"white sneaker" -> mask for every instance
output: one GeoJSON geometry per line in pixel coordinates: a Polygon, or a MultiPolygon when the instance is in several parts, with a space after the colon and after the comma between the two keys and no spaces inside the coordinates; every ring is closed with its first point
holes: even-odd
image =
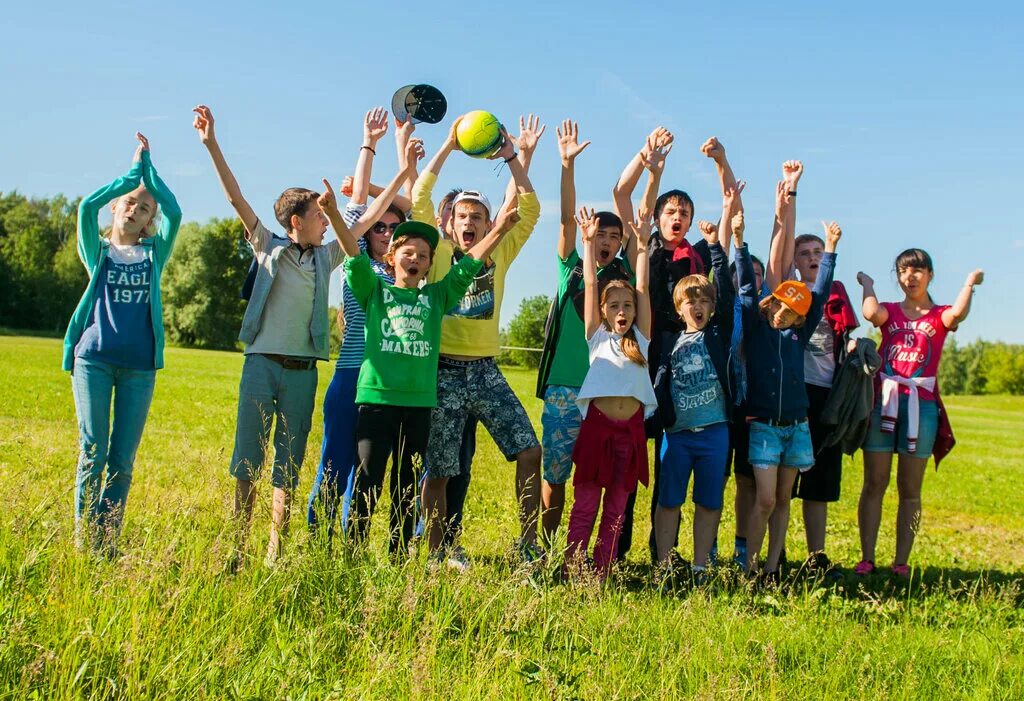
{"type": "Polygon", "coordinates": [[[449,568],[461,572],[467,572],[471,564],[465,549],[460,545],[454,545],[449,549],[446,563],[449,568]]]}

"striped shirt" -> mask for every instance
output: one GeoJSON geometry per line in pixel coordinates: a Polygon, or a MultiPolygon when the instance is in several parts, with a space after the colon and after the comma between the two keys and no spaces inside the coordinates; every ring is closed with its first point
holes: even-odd
{"type": "MultiPolygon", "coordinates": [[[[363,361],[365,341],[365,311],[357,302],[347,283],[344,273],[342,277],[342,296],[345,327],[340,351],[335,368],[359,368],[363,361]]],[[[352,227],[367,209],[367,204],[355,205],[350,203],[346,205],[343,216],[347,226],[352,227]]],[[[371,265],[375,273],[390,284],[394,284],[394,278],[387,273],[386,265],[371,258],[371,265]]],[[[360,237],[358,241],[360,249],[366,251],[366,237],[360,237]]]]}

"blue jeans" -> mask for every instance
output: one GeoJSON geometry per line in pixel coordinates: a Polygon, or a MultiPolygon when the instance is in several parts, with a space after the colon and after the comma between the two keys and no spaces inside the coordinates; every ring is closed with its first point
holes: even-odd
{"type": "Polygon", "coordinates": [[[326,521],[328,539],[332,538],[339,501],[341,502],[341,529],[343,533],[347,523],[356,453],[355,433],[358,410],[355,400],[359,368],[337,368],[326,392],[323,406],[324,430],[321,459],[308,501],[307,512],[307,521],[312,533],[318,533],[320,520],[326,521]]]}
{"type": "Polygon", "coordinates": [[[75,510],[76,530],[80,531],[84,520],[97,528],[101,535],[113,540],[120,532],[136,454],[140,442],[153,395],[156,371],[123,369],[105,363],[77,358],[72,373],[72,385],[79,428],[80,451],[75,486],[75,510]],[[111,406],[113,402],[113,428],[111,432],[111,406]],[[106,467],[106,480],[102,479],[106,467]]]}

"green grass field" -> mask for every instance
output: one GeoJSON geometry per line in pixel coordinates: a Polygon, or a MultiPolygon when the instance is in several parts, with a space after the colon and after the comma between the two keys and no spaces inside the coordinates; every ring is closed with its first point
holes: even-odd
{"type": "MultiPolygon", "coordinates": [[[[632,560],[606,588],[593,583],[557,584],[542,575],[529,580],[507,556],[515,534],[513,472],[482,433],[467,510],[465,544],[475,564],[467,574],[428,570],[424,553],[399,566],[384,557],[385,511],[375,519],[372,548],[356,554],[307,548],[302,513],[296,513],[290,551],[273,571],[261,566],[269,519],[269,488],[262,489],[252,540],[252,563],[236,578],[222,574],[230,543],[227,526],[233,482],[228,474],[241,354],[168,349],[135,468],[120,560],[98,561],[72,548],[72,488],[77,449],[77,429],[68,375],[60,371],[60,343],[50,339],[0,337],[0,481],[6,494],[0,520],[0,698],[567,698],[1014,698],[1024,695],[1024,397],[953,397],[948,403],[960,444],[938,473],[930,470],[925,483],[923,524],[911,562],[920,568],[909,585],[881,577],[824,588],[800,580],[780,592],[762,593],[725,581],[713,591],[663,598],[650,589],[645,547],[634,548],[632,560]]],[[[846,464],[843,500],[830,513],[829,552],[848,568],[859,559],[855,513],[861,478],[859,458],[846,464]]],[[[299,492],[303,503],[319,457],[321,412],[317,408],[299,492]]],[[[507,375],[536,421],[541,413],[530,373],[512,370],[507,375]]],[[[889,496],[880,538],[879,561],[892,557],[895,500],[889,496]]],[[[804,550],[799,508],[795,508],[787,549],[793,559],[804,550]]],[[[727,505],[720,541],[731,544],[734,520],[727,505]]],[[[639,517],[634,542],[646,543],[647,519],[639,517]]],[[[333,369],[322,364],[319,392],[325,391],[333,369]]],[[[637,509],[645,514],[650,495],[642,490],[637,509]]]]}

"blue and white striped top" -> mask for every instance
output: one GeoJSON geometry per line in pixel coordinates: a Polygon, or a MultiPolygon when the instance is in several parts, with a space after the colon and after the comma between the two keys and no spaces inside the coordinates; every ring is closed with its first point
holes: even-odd
{"type": "MultiPolygon", "coordinates": [[[[335,368],[360,368],[364,356],[365,338],[365,312],[356,300],[345,279],[344,273],[342,273],[342,295],[345,326],[341,348],[335,368]]],[[[356,205],[349,203],[342,214],[347,226],[352,227],[367,209],[367,204],[356,205]]],[[[393,277],[387,274],[385,265],[371,258],[370,261],[375,273],[390,284],[394,283],[393,277]]],[[[365,251],[366,243],[365,237],[360,237],[358,242],[360,249],[365,251]]]]}

